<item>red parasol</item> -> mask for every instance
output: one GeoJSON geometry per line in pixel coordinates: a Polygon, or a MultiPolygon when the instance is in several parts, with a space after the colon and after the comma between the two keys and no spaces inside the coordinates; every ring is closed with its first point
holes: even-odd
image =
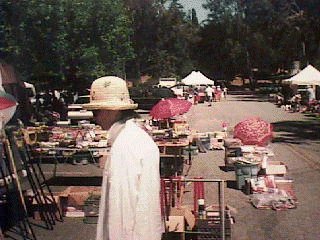
{"type": "Polygon", "coordinates": [[[160,120],[165,119],[186,113],[187,112],[188,112],[192,105],[192,103],[188,101],[182,99],[172,98],[167,98],[169,99],[164,99],[160,101],[155,105],[153,107],[151,110],[150,115],[155,119],[160,120]]]}
{"type": "Polygon", "coordinates": [[[238,138],[244,143],[242,144],[251,145],[256,145],[263,146],[267,145],[270,140],[272,139],[273,135],[273,128],[271,124],[265,121],[258,117],[253,117],[255,118],[250,118],[240,122],[234,127],[234,138],[238,138]]]}

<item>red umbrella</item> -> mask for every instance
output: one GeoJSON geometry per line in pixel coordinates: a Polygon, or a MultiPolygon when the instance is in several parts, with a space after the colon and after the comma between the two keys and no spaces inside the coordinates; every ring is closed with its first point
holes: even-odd
{"type": "Polygon", "coordinates": [[[265,121],[258,117],[253,117],[255,118],[250,118],[240,122],[234,127],[234,138],[239,138],[242,142],[243,144],[250,145],[254,145],[265,146],[272,139],[273,135],[273,128],[271,124],[265,121]]]}
{"type": "Polygon", "coordinates": [[[0,129],[10,120],[14,113],[16,109],[17,103],[13,96],[4,92],[5,91],[0,90],[0,129]]]}
{"type": "Polygon", "coordinates": [[[191,102],[181,99],[173,98],[170,98],[166,99],[160,100],[156,105],[155,104],[151,110],[150,115],[155,119],[160,120],[165,119],[186,113],[191,108],[192,104],[191,102]]]}

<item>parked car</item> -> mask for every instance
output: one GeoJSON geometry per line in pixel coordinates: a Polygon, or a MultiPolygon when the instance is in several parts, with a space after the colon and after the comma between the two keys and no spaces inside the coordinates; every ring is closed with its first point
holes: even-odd
{"type": "Polygon", "coordinates": [[[181,83],[177,84],[169,88],[178,96],[183,97],[184,97],[186,92],[188,92],[189,86],[181,83]]]}
{"type": "Polygon", "coordinates": [[[256,90],[257,92],[265,94],[276,93],[280,92],[281,90],[281,86],[274,85],[270,84],[259,84],[256,90]]]}
{"type": "Polygon", "coordinates": [[[138,108],[141,109],[146,110],[150,110],[156,103],[162,99],[171,98],[176,96],[172,90],[168,88],[164,87],[159,88],[155,87],[150,87],[140,88],[134,87],[129,89],[130,96],[133,101],[138,104],[138,108]]]}
{"type": "Polygon", "coordinates": [[[67,119],[69,119],[74,122],[74,121],[83,120],[89,120],[93,118],[93,114],[92,111],[90,111],[83,109],[82,105],[90,102],[90,95],[86,95],[82,96],[79,96],[75,103],[73,104],[68,105],[68,108],[67,119]]]}

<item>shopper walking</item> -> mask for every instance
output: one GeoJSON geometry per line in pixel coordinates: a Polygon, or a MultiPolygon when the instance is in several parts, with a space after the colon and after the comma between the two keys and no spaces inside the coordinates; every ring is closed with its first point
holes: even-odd
{"type": "Polygon", "coordinates": [[[228,91],[227,87],[224,86],[223,89],[223,91],[224,99],[228,98],[227,97],[227,91],[228,91]]]}
{"type": "Polygon", "coordinates": [[[162,228],[160,204],[160,196],[159,151],[157,146],[152,139],[143,129],[139,127],[135,120],[136,115],[134,111],[137,107],[130,98],[125,81],[117,77],[110,76],[97,79],[92,83],[90,97],[90,103],[84,104],[84,108],[93,111],[96,122],[104,129],[109,131],[111,148],[110,156],[105,165],[103,175],[102,194],[100,204],[99,215],[96,240],[161,240],[162,228]]]}
{"type": "Polygon", "coordinates": [[[216,99],[217,101],[221,101],[222,91],[220,86],[217,86],[216,92],[215,93],[216,99]]]}
{"type": "Polygon", "coordinates": [[[209,84],[205,90],[207,97],[208,102],[208,106],[211,106],[212,104],[213,90],[211,86],[209,84]]]}

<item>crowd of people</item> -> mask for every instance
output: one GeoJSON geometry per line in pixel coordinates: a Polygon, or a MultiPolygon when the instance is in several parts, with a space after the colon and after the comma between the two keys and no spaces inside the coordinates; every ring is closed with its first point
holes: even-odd
{"type": "MultiPolygon", "coordinates": [[[[71,92],[67,91],[48,90],[36,94],[35,98],[32,102],[31,119],[38,122],[44,122],[48,125],[52,125],[55,122],[59,120],[67,120],[68,105],[76,102],[78,95],[78,93],[71,92]]],[[[184,94],[184,98],[190,101],[194,104],[197,104],[201,102],[207,102],[210,107],[214,101],[221,101],[221,99],[226,99],[227,93],[227,87],[216,86],[206,85],[208,86],[193,87],[189,87],[187,91],[184,94]]]]}
{"type": "Polygon", "coordinates": [[[41,92],[36,95],[32,105],[32,119],[39,122],[44,122],[49,125],[53,124],[56,120],[67,120],[68,105],[74,103],[78,95],[79,94],[67,91],[47,90],[48,91],[41,92]]]}
{"type": "Polygon", "coordinates": [[[295,89],[290,86],[286,85],[282,87],[282,91],[276,94],[275,97],[276,104],[280,107],[281,107],[288,111],[297,112],[304,112],[308,111],[315,112],[319,112],[320,110],[320,105],[319,101],[316,100],[316,96],[315,91],[313,87],[309,85],[307,88],[303,89],[295,89]]]}
{"type": "Polygon", "coordinates": [[[221,101],[221,99],[226,99],[227,95],[227,88],[225,87],[208,85],[206,86],[194,87],[190,87],[186,94],[185,98],[191,101],[195,104],[206,101],[208,102],[208,106],[212,106],[212,102],[219,101],[221,101]]]}

